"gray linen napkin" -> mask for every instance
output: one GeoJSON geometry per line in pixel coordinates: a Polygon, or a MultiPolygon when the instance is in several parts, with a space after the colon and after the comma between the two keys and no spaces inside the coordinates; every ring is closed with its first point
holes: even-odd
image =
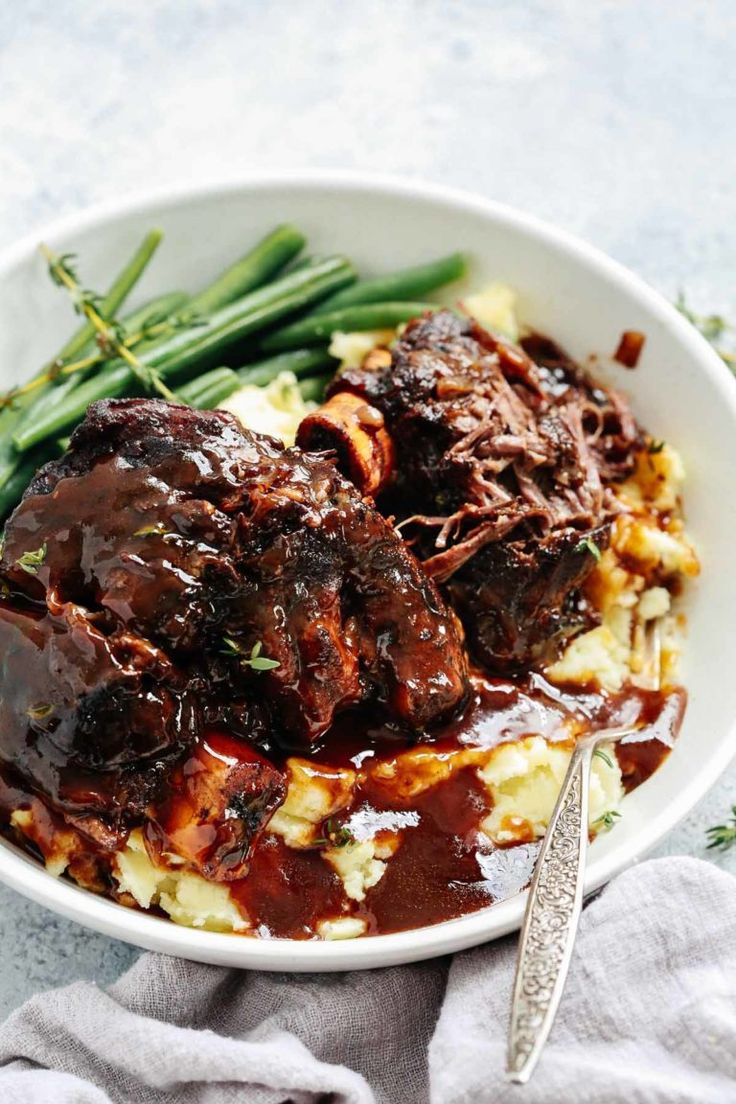
{"type": "Polygon", "coordinates": [[[147,1104],[314,1103],[329,1098],[331,1104],[514,1104],[729,1104],[736,1101],[736,879],[696,859],[652,860],[623,874],[586,907],[562,1009],[535,1077],[525,1088],[504,1084],[502,1073],[515,940],[510,939],[436,962],[370,972],[319,976],[247,973],[147,954],[106,993],[84,981],[32,998],[0,1027],[0,1098],[10,1104],[104,1104],[135,1101],[147,1104]]]}

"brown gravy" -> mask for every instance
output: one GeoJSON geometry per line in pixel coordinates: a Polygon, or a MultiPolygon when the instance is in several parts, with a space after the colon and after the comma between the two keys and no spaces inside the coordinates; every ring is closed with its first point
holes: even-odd
{"type": "MultiPolygon", "coordinates": [[[[393,812],[396,826],[402,828],[402,842],[388,862],[383,877],[351,912],[366,921],[368,934],[395,932],[431,925],[486,907],[521,890],[529,881],[538,849],[537,842],[498,849],[478,834],[478,824],[489,808],[489,797],[473,768],[463,768],[417,797],[387,802],[385,791],[368,780],[358,787],[350,815],[388,827],[393,812]]],[[[628,687],[619,694],[561,691],[534,674],[524,680],[478,679],[473,697],[463,714],[435,733],[430,742],[440,754],[466,746],[490,746],[540,732],[549,739],[562,738],[562,721],[573,714],[584,719],[592,729],[631,723],[642,725],[637,741],[618,745],[616,751],[627,792],[645,781],[666,757],[680,728],[686,700],[685,690],[678,688],[663,692],[628,687]]],[[[236,894],[262,935],[296,938],[312,938],[318,920],[339,916],[345,899],[339,878],[316,851],[297,851],[266,835],[257,846],[249,877],[236,884],[236,894]]],[[[394,729],[358,712],[343,715],[311,756],[324,764],[358,767],[369,759],[390,758],[406,746],[394,729]]]]}
{"type": "MultiPolygon", "coordinates": [[[[334,825],[350,816],[373,828],[401,829],[402,838],[382,877],[361,903],[351,903],[351,914],[365,920],[368,934],[396,932],[435,924],[488,906],[521,890],[529,881],[538,849],[536,842],[497,847],[477,830],[489,807],[489,796],[473,767],[464,767],[416,797],[398,798],[368,776],[358,785],[351,808],[334,818],[334,825]]],[[[686,703],[685,690],[651,691],[628,687],[618,694],[560,689],[534,674],[518,679],[475,678],[472,698],[461,715],[423,740],[421,747],[432,746],[440,755],[468,747],[488,747],[538,733],[550,741],[570,739],[564,722],[575,716],[587,730],[626,724],[641,725],[635,741],[617,744],[616,752],[627,792],[644,782],[666,757],[679,731],[686,703]]],[[[341,880],[317,849],[295,850],[276,836],[265,834],[255,848],[248,876],[230,883],[234,896],[252,921],[254,933],[264,937],[315,938],[317,922],[345,915],[347,901],[341,880]]],[[[309,755],[318,763],[355,768],[392,758],[407,747],[405,735],[364,710],[345,713],[309,755]]],[[[12,808],[27,807],[30,800],[40,813],[40,802],[13,785],[0,784],[0,805],[6,821],[12,808]]],[[[37,828],[46,835],[36,841],[41,852],[48,853],[54,832],[64,829],[60,818],[50,813],[37,828]]],[[[242,742],[217,734],[216,740],[227,739],[231,754],[237,755],[242,742]]],[[[91,853],[77,859],[89,865],[91,853]]],[[[23,845],[38,853],[29,840],[23,845]]]]}

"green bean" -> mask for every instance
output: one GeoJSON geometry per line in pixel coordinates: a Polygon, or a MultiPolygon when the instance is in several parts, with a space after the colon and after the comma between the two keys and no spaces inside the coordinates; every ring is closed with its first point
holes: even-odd
{"type": "MultiPolygon", "coordinates": [[[[220,309],[238,297],[266,282],[302,249],[306,238],[291,225],[279,226],[252,250],[223,273],[188,303],[188,312],[194,317],[220,309]]],[[[181,293],[173,293],[169,296],[162,296],[159,312],[162,321],[184,306],[188,297],[181,293]]],[[[122,322],[127,334],[135,333],[151,320],[154,314],[146,307],[122,322]]],[[[119,293],[122,273],[101,306],[103,317],[110,317],[119,305],[119,293]]],[[[81,374],[72,381],[63,381],[60,392],[50,398],[51,405],[57,405],[83,378],[81,374]]],[[[84,328],[91,336],[81,348],[74,350],[74,356],[80,358],[89,354],[94,348],[94,331],[89,324],[84,328]]],[[[34,420],[44,412],[42,407],[37,411],[34,406],[32,413],[34,420]]],[[[133,261],[127,268],[132,269],[133,261]]]]}
{"type": "Polygon", "coordinates": [[[282,353],[270,358],[240,368],[237,373],[242,384],[253,384],[262,386],[272,381],[282,372],[292,372],[298,379],[311,375],[320,369],[330,367],[337,367],[338,361],[322,349],[301,349],[282,353]]]}
{"type": "MultiPolygon", "coordinates": [[[[45,417],[48,411],[53,410],[66,400],[68,395],[90,374],[91,368],[60,377],[56,382],[33,393],[34,401],[22,411],[13,434],[13,442],[24,439],[28,427],[45,417]]],[[[148,325],[164,319],[182,307],[188,300],[188,296],[182,292],[172,292],[158,297],[122,319],[121,324],[126,335],[138,333],[148,325]]],[[[94,341],[80,351],[80,359],[94,348],[94,341]]]]}
{"type": "MultiPolygon", "coordinates": [[[[137,251],[118,275],[100,304],[99,313],[104,319],[113,318],[141,276],[163,237],[162,231],[155,229],[147,233],[137,251]]],[[[94,326],[89,322],[85,322],[59,352],[58,359],[67,360],[77,356],[82,348],[94,337],[94,326]]]]}
{"type": "MultiPolygon", "coordinates": [[[[38,392],[34,402],[24,410],[12,436],[14,446],[16,438],[24,435],[27,427],[44,416],[48,410],[52,409],[66,398],[78,385],[80,380],[75,373],[60,379],[56,384],[47,386],[38,392]]],[[[87,376],[86,371],[79,375],[87,376]]]]}
{"type": "Polygon", "coordinates": [[[356,304],[417,299],[429,292],[461,278],[467,270],[467,258],[461,253],[454,253],[430,263],[409,268],[375,278],[358,281],[350,287],[342,290],[321,303],[312,314],[322,314],[356,304]]]}
{"type": "Polygon", "coordinates": [[[53,456],[53,451],[43,448],[33,451],[23,458],[13,469],[0,490],[0,522],[4,520],[17,505],[39,467],[53,456]]]}
{"type": "Polygon", "coordinates": [[[162,322],[179,312],[190,300],[188,294],[182,291],[173,291],[158,296],[122,318],[121,323],[126,335],[132,335],[145,330],[147,326],[154,325],[158,322],[162,322]]]}
{"type": "Polygon", "coordinates": [[[299,386],[302,398],[306,402],[311,401],[322,402],[324,397],[324,392],[326,387],[333,377],[334,373],[327,373],[318,376],[314,376],[300,381],[299,386]]]}
{"type": "Polygon", "coordinates": [[[30,400],[30,396],[24,396],[16,401],[16,405],[4,408],[0,414],[0,491],[12,475],[17,461],[12,435],[21,415],[24,405],[22,399],[30,400]]]}
{"type": "MultiPolygon", "coordinates": [[[[114,280],[103,301],[101,308],[109,316],[114,314],[135,285],[156,249],[162,237],[161,230],[152,230],[145,237],[139,248],[114,280]]],[[[37,399],[39,393],[32,391],[16,397],[13,404],[0,412],[0,489],[10,479],[17,465],[16,449],[12,438],[23,417],[24,413],[37,399]]],[[[77,355],[87,342],[94,331],[86,322],[69,340],[58,353],[56,360],[67,360],[77,355]]],[[[34,381],[48,372],[47,364],[33,376],[34,381]]]]}
{"type": "MultiPolygon", "coordinates": [[[[300,251],[305,242],[304,236],[288,224],[279,227],[260,242],[251,251],[220,275],[209,285],[191,299],[183,293],[173,293],[169,296],[160,297],[162,301],[170,298],[171,304],[162,303],[160,317],[162,322],[188,303],[187,313],[193,317],[211,313],[227,305],[232,301],[266,282],[293,257],[300,251]]],[[[127,333],[134,333],[150,320],[144,307],[138,314],[145,312],[141,318],[132,315],[130,319],[124,319],[123,324],[127,333]]],[[[80,358],[94,349],[94,336],[75,355],[80,358]]]]}
{"type": "MultiPolygon", "coordinates": [[[[289,314],[305,308],[356,278],[349,261],[336,257],[327,259],[308,269],[284,276],[221,309],[195,328],[180,330],[140,352],[139,360],[145,366],[156,370],[162,378],[168,378],[220,355],[223,349],[246,336],[263,329],[289,314]]],[[[89,404],[100,399],[119,395],[136,387],[135,375],[124,362],[115,360],[103,367],[95,376],[80,384],[62,404],[27,430],[15,443],[18,451],[24,451],[48,437],[60,434],[83,417],[89,404]]]]}
{"type": "Polygon", "coordinates": [[[174,378],[206,360],[210,361],[225,348],[254,333],[264,330],[283,317],[300,311],[316,302],[336,287],[344,286],[356,278],[351,263],[340,256],[324,260],[307,269],[285,276],[253,292],[211,316],[204,324],[190,332],[182,331],[172,336],[165,346],[159,346],[144,359],[147,364],[158,369],[163,376],[174,378]]]}
{"type": "Polygon", "coordinates": [[[288,272],[292,273],[304,268],[313,266],[316,262],[317,263],[324,258],[313,255],[306,255],[296,259],[293,264],[289,265],[288,272]]]}
{"type": "Polygon", "coordinates": [[[252,290],[264,284],[301,251],[307,239],[295,228],[287,224],[278,227],[247,254],[224,272],[211,284],[191,300],[190,307],[192,312],[198,314],[209,314],[223,307],[252,290]]]}
{"type": "Polygon", "coordinates": [[[328,342],[335,331],[347,332],[390,328],[407,321],[429,310],[437,310],[436,304],[417,302],[385,302],[350,306],[340,310],[323,314],[311,314],[269,334],[261,343],[261,349],[269,351],[284,350],[300,346],[328,342]]]}
{"type": "Polygon", "coordinates": [[[199,409],[213,409],[226,399],[241,386],[237,373],[228,367],[221,367],[202,374],[177,390],[177,396],[186,404],[199,409]]]}

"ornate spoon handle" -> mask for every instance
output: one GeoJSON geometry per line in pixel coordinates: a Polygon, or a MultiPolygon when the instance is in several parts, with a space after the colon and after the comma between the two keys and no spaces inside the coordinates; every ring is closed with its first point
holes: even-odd
{"type": "Polygon", "coordinates": [[[512,1005],[507,1058],[507,1078],[518,1083],[525,1083],[531,1075],[551,1028],[560,1000],[569,964],[582,903],[582,892],[588,836],[588,781],[594,742],[583,740],[576,745],[550,822],[541,846],[530,888],[520,939],[512,1005]]]}

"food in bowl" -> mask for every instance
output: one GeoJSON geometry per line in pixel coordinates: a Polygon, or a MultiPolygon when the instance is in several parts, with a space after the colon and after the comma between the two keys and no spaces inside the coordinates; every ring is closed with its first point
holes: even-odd
{"type": "Polygon", "coordinates": [[[482,289],[451,309],[417,298],[463,273],[458,256],[387,278],[357,282],[348,261],[328,259],[275,275],[297,254],[300,236],[283,228],[211,289],[136,328],[109,318],[58,257],[50,265],[99,333],[96,347],[80,347],[12,394],[4,428],[5,493],[49,439],[85,417],[61,452],[36,473],[7,523],[0,572],[2,809],[9,831],[52,870],[134,908],[152,909],[186,925],[266,937],[338,939],[421,927],[488,906],[525,886],[576,737],[594,727],[631,724],[635,738],[597,752],[591,783],[591,831],[613,826],[625,792],[648,777],[673,744],[686,703],[676,679],[680,629],[671,601],[699,567],[681,519],[682,466],[675,450],[639,428],[624,399],[575,365],[548,338],[520,332],[509,288],[482,289]],[[211,368],[212,356],[249,359],[245,368],[211,368]]]}

